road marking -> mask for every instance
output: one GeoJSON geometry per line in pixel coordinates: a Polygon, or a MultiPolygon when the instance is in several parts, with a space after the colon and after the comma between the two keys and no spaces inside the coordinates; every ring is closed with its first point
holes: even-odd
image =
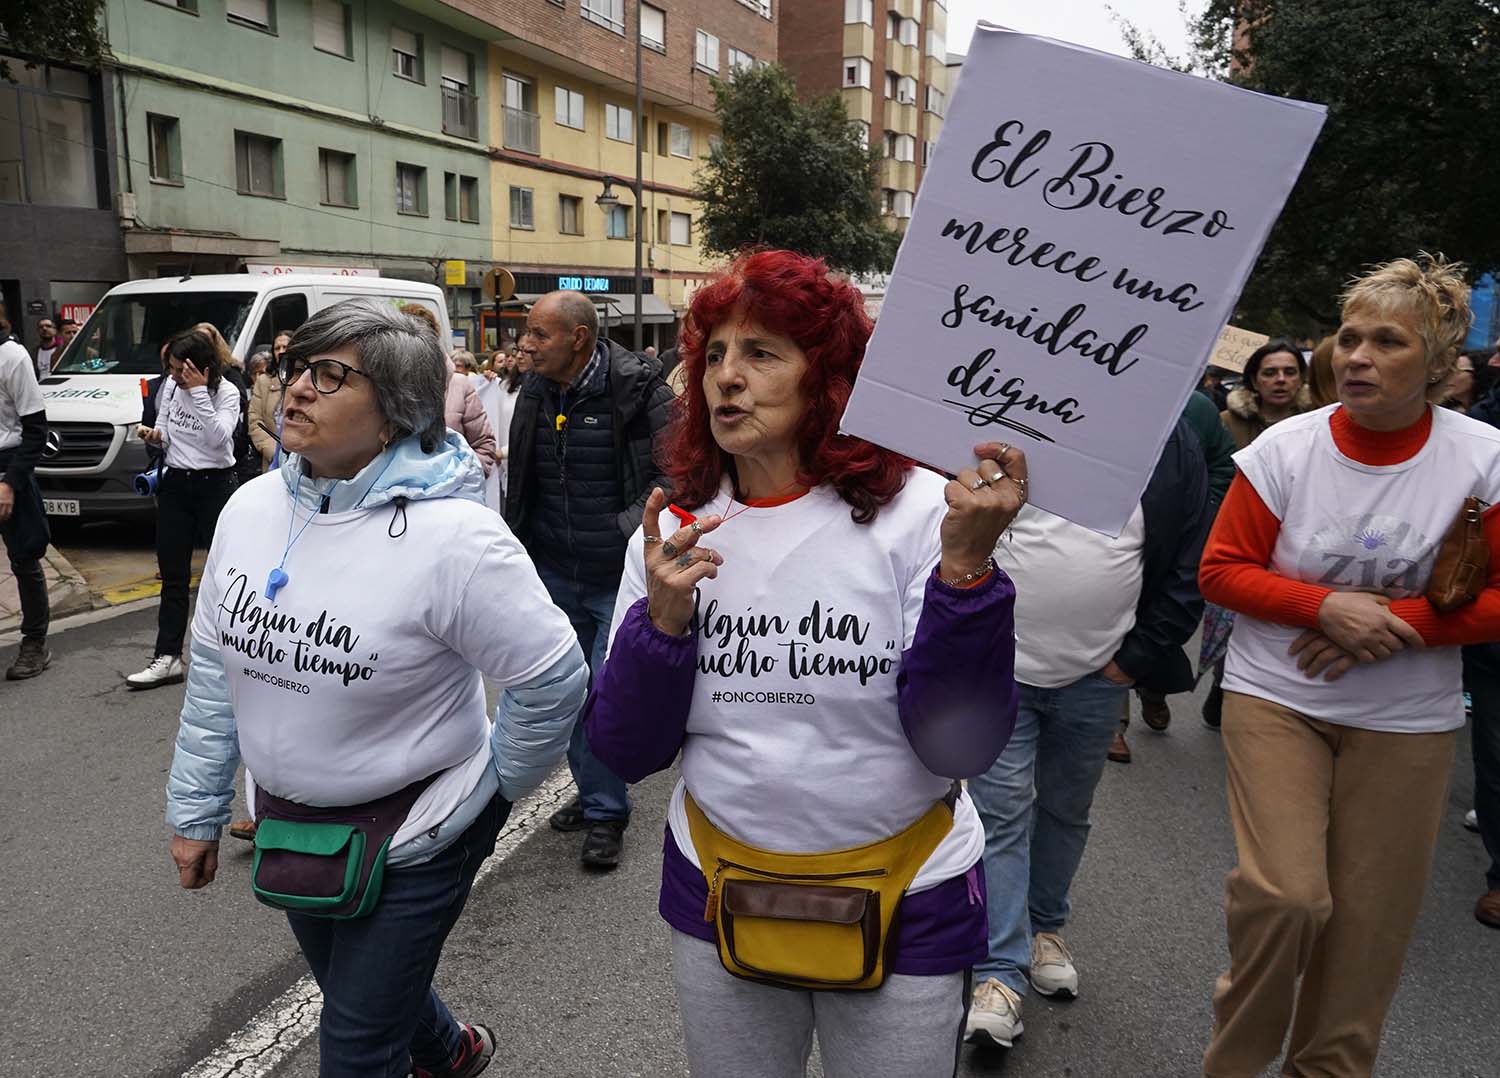
{"type": "MultiPolygon", "coordinates": [[[[184,1078],[264,1078],[317,1030],[323,997],[311,975],[306,974],[210,1054],[182,1074],[184,1078]]],[[[563,766],[530,797],[516,805],[498,837],[494,853],[479,867],[474,882],[475,887],[520,847],[528,837],[544,826],[551,811],[571,797],[574,787],[569,770],[563,766]]]]}
{"type": "MultiPolygon", "coordinates": [[[[113,605],[126,603],[159,596],[161,591],[160,577],[152,576],[123,584],[100,593],[100,598],[107,603],[113,605]]],[[[190,578],[189,589],[198,587],[199,576],[195,574],[190,578]]]]}

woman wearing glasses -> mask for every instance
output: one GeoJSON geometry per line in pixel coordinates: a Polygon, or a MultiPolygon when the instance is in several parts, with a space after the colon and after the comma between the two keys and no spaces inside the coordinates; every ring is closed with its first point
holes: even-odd
{"type": "Polygon", "coordinates": [[[496,1048],[489,1028],[456,1022],[430,986],[442,949],[513,802],[531,792],[562,758],[588,675],[569,621],[550,601],[528,557],[498,516],[484,507],[481,462],[443,420],[447,365],[433,333],[413,318],[387,307],[353,301],[321,311],[300,328],[282,360],[284,465],[246,485],[230,502],[205,566],[193,628],[191,668],[167,794],[172,856],[185,889],[204,887],[216,875],[219,832],[229,818],[235,765],[242,755],[256,791],[256,897],[286,910],[291,929],[325,997],[320,1026],[321,1078],[469,1076],[484,1070],[496,1048]],[[337,908],[316,884],[325,865],[360,861],[305,837],[354,822],[361,850],[384,850],[383,870],[356,873],[358,908],[337,908]],[[491,726],[482,674],[505,689],[491,726]],[[302,858],[300,872],[270,880],[287,850],[302,858]]]}
{"type": "Polygon", "coordinates": [[[240,420],[240,390],[223,375],[232,366],[228,350],[220,334],[196,325],[171,337],[163,352],[164,379],[158,395],[155,426],[138,428],[143,441],[164,451],[164,465],[157,470],[157,551],[161,588],[157,638],[152,661],[144,669],[125,678],[131,689],[147,689],[183,680],[182,648],[188,620],[191,561],[195,546],[210,546],[221,511],[236,487],[235,432],[240,420]]]}

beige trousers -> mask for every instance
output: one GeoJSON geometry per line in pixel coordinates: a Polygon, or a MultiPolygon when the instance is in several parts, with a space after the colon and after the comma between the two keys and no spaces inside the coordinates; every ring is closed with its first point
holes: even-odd
{"type": "Polygon", "coordinates": [[[1291,1035],[1282,1074],[1288,1078],[1368,1078],[1374,1066],[1384,1019],[1395,990],[1428,880],[1459,731],[1425,734],[1375,732],[1322,722],[1257,697],[1225,693],[1222,730],[1230,813],[1239,860],[1225,882],[1230,970],[1219,978],[1214,998],[1216,1024],[1202,1067],[1205,1078],[1254,1078],[1280,1054],[1289,1026],[1291,1035]]]}

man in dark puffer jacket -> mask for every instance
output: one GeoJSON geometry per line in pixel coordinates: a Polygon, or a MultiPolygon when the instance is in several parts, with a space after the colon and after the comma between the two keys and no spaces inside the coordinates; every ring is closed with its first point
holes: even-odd
{"type": "MultiPolygon", "coordinates": [[[[554,602],[569,616],[594,675],[603,664],[628,538],[639,525],[647,496],[663,481],[652,455],[654,440],[667,423],[673,394],[662,379],[659,360],[630,352],[599,335],[597,311],[589,297],[564,290],[544,296],[531,307],[521,347],[531,353],[533,368],[520,389],[510,433],[505,520],[529,552],[554,602]]],[[[551,826],[560,831],[587,830],[581,857],[586,867],[608,869],[618,865],[630,810],[625,783],[593,757],[580,724],[574,730],[567,756],[579,796],[551,817],[551,826]]]]}

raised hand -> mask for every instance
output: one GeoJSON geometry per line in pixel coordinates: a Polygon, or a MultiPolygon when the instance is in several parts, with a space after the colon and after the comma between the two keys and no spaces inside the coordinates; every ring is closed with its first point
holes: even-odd
{"type": "Polygon", "coordinates": [[[661,488],[654,488],[645,505],[642,523],[644,539],[644,562],[649,615],[656,628],[672,635],[684,635],[688,630],[694,610],[694,593],[699,581],[716,577],[724,558],[715,551],[698,545],[700,538],[722,524],[722,517],[715,515],[703,518],[662,539],[659,517],[668,500],[661,488]]]}
{"type": "Polygon", "coordinates": [[[943,580],[960,579],[978,569],[991,555],[1001,535],[1027,500],[1028,472],[1025,455],[1020,449],[1000,443],[984,443],[975,447],[977,467],[963,470],[944,487],[944,498],[949,508],[941,526],[942,559],[938,573],[943,580]]]}

